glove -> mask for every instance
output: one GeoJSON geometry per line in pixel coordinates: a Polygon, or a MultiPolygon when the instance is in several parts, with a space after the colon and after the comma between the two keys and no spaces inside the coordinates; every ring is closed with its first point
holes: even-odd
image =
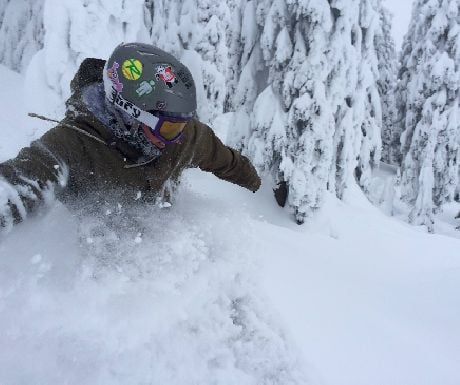
{"type": "Polygon", "coordinates": [[[273,190],[276,202],[277,202],[280,207],[284,207],[286,203],[289,191],[288,187],[287,182],[283,181],[279,182],[273,190]]]}

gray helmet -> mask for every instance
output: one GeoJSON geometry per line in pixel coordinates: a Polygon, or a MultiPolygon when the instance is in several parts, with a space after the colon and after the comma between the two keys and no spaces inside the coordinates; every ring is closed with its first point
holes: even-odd
{"type": "Polygon", "coordinates": [[[103,76],[106,98],[112,103],[138,120],[148,125],[153,123],[150,115],[156,111],[164,111],[173,115],[191,117],[197,108],[195,84],[189,69],[170,54],[151,45],[138,43],[128,43],[117,46],[105,65],[103,76]]]}

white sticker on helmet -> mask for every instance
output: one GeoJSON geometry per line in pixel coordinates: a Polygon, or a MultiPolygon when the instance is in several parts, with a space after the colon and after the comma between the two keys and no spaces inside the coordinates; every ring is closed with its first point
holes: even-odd
{"type": "Polygon", "coordinates": [[[106,92],[106,96],[109,102],[113,104],[120,109],[124,111],[137,120],[145,124],[150,127],[154,128],[159,120],[157,117],[152,114],[141,109],[133,103],[128,101],[124,99],[116,89],[112,85],[110,94],[106,92]]]}

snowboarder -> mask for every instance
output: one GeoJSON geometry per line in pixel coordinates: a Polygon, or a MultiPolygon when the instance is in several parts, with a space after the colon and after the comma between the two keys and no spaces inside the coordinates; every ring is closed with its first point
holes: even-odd
{"type": "Polygon", "coordinates": [[[0,225],[9,228],[40,207],[51,189],[63,202],[70,202],[74,199],[92,197],[96,203],[106,200],[110,191],[117,191],[119,198],[140,200],[153,203],[169,181],[177,181],[184,168],[197,167],[204,171],[209,171],[219,178],[236,184],[255,192],[259,188],[261,181],[250,161],[235,150],[224,145],[209,127],[194,118],[197,105],[195,85],[189,69],[169,54],[151,45],[136,43],[118,45],[107,61],[89,58],[84,60],[71,84],[71,96],[66,103],[66,116],[58,125],[28,147],[22,149],[16,158],[0,164],[0,225]]]}

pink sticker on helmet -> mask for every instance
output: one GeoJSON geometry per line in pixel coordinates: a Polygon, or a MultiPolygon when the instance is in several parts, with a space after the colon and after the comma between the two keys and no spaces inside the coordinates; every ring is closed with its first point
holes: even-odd
{"type": "Polygon", "coordinates": [[[119,69],[119,64],[115,61],[112,66],[112,68],[107,69],[107,75],[108,77],[112,82],[117,92],[122,92],[123,88],[123,83],[120,82],[119,79],[117,71],[118,67],[119,69]]]}

